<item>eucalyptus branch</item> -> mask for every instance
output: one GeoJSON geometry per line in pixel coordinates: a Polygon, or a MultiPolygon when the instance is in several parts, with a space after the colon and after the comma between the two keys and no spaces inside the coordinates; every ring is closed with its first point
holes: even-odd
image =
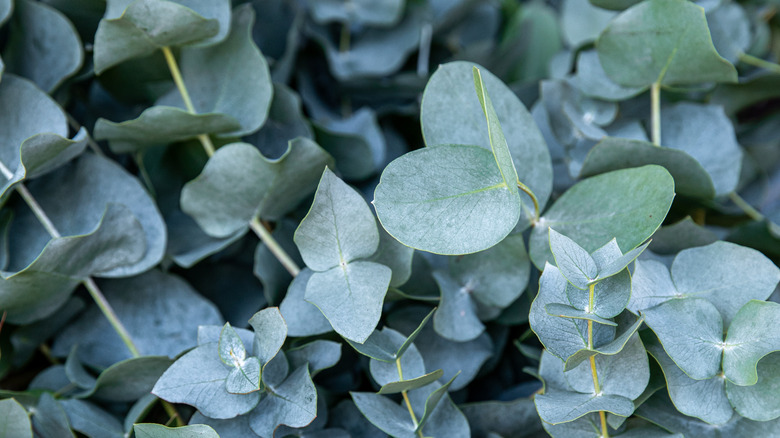
{"type": "MultiPolygon", "coordinates": [[[[294,277],[298,275],[300,269],[292,259],[265,228],[261,225],[259,221],[255,216],[250,223],[250,227],[260,239],[269,249],[290,274],[294,277]]],[[[163,47],[162,50],[174,81],[181,96],[187,110],[192,114],[197,114],[177,64],[175,57],[169,47],[163,47]]],[[[215,154],[214,146],[210,138],[207,134],[202,134],[197,136],[209,158],[215,154]]]]}
{"type": "MultiPolygon", "coordinates": [[[[138,349],[133,342],[131,337],[98,287],[92,278],[89,277],[81,282],[86,288],[102,312],[134,357],[140,357],[138,349]]],[[[21,182],[14,187],[52,238],[60,238],[61,235],[53,223],[40,205],[28,189],[21,182]]],[[[9,169],[0,161],[0,171],[9,181],[13,176],[9,169]]]]}
{"type": "Polygon", "coordinates": [[[751,55],[749,55],[743,52],[739,56],[739,61],[753,66],[765,69],[775,74],[780,74],[780,65],[751,55]]]}
{"type": "Polygon", "coordinates": [[[660,82],[654,82],[651,86],[651,112],[652,134],[652,141],[655,146],[660,146],[661,142],[661,132],[660,109],[660,82]]]}
{"type": "MultiPolygon", "coordinates": [[[[412,407],[411,402],[409,398],[406,390],[401,392],[401,393],[406,405],[413,423],[415,430],[418,426],[418,421],[412,407]]],[[[404,381],[401,363],[401,359],[399,356],[395,361],[400,381],[404,381]]],[[[418,437],[423,438],[422,430],[418,430],[417,433],[418,437]]]]}
{"type": "Polygon", "coordinates": [[[762,221],[765,219],[764,215],[757,210],[735,192],[729,193],[729,199],[741,209],[742,209],[744,213],[752,219],[756,221],[762,221]]]}
{"type": "MultiPolygon", "coordinates": [[[[589,359],[592,376],[594,387],[594,391],[597,396],[601,393],[601,390],[595,362],[595,355],[591,355],[589,359]]],[[[609,438],[609,433],[606,421],[606,416],[604,411],[599,411],[602,433],[602,438],[609,438]]],[[[594,307],[595,283],[589,285],[589,293],[588,310],[592,312],[594,307]]],[[[588,333],[588,348],[593,349],[593,321],[589,320],[587,321],[588,333]]]]}

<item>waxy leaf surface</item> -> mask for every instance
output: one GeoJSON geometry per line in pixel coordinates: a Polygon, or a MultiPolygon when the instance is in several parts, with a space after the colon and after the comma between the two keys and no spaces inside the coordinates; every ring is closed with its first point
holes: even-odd
{"type": "Polygon", "coordinates": [[[30,420],[26,411],[23,406],[13,399],[0,400],[0,422],[3,426],[0,429],[0,437],[5,438],[33,438],[31,427],[30,420]]]}

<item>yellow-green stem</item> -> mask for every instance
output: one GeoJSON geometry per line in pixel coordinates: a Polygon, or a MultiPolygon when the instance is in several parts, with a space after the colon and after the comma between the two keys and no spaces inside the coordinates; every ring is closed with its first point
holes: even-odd
{"type": "Polygon", "coordinates": [[[295,262],[286,252],[272,236],[270,232],[262,225],[257,217],[253,217],[250,223],[250,227],[255,233],[266,245],[271,252],[279,261],[288,272],[294,277],[298,275],[300,271],[300,269],[295,262]]]}
{"type": "Polygon", "coordinates": [[[660,82],[654,82],[651,86],[651,113],[652,135],[652,141],[654,145],[659,146],[661,145],[661,132],[660,109],[660,82]]]}
{"type": "MultiPolygon", "coordinates": [[[[90,276],[82,282],[104,315],[135,358],[140,355],[129,334],[92,278],[90,276]]],[[[14,187],[52,238],[59,238],[62,236],[50,219],[34,197],[21,182],[14,187]]],[[[14,176],[4,164],[0,162],[0,171],[6,179],[10,179],[14,176]]]]}
{"type": "MultiPolygon", "coordinates": [[[[413,423],[415,430],[418,426],[418,421],[412,407],[411,402],[408,396],[407,391],[402,391],[401,393],[406,405],[413,423]]],[[[400,381],[404,381],[401,363],[401,359],[400,357],[396,359],[396,365],[400,381]]],[[[422,430],[418,430],[417,433],[418,437],[423,438],[422,430]]]]}
{"type": "Polygon", "coordinates": [[[166,424],[170,423],[173,420],[175,426],[178,427],[185,425],[181,417],[172,404],[164,400],[160,399],[162,405],[164,409],[169,416],[169,420],[166,424]]]}
{"type": "MultiPolygon", "coordinates": [[[[170,48],[168,47],[163,47],[162,50],[173,79],[176,86],[181,96],[187,111],[193,114],[197,114],[190,97],[174,56],[170,48]]],[[[197,136],[203,147],[209,157],[213,155],[215,151],[214,146],[210,138],[207,134],[202,134],[197,136]]]]}
{"type": "Polygon", "coordinates": [[[348,23],[342,23],[339,46],[339,51],[342,53],[350,51],[351,39],[351,33],[350,28],[348,23]]]}
{"type": "Polygon", "coordinates": [[[780,65],[745,53],[741,53],[739,56],[739,61],[751,65],[761,68],[765,69],[775,74],[780,74],[780,65]]]}
{"type": "Polygon", "coordinates": [[[535,223],[539,220],[540,216],[540,210],[538,201],[535,195],[530,188],[518,180],[517,181],[517,187],[522,191],[528,195],[531,199],[534,205],[534,216],[533,223],[535,223]]]}
{"type": "Polygon", "coordinates": [[[729,193],[729,198],[752,219],[758,221],[763,221],[765,217],[757,210],[735,192],[729,193]]]}
{"type": "MultiPolygon", "coordinates": [[[[590,356],[589,360],[594,387],[594,393],[598,396],[601,392],[601,390],[596,367],[595,356],[590,356]]],[[[609,438],[609,434],[604,411],[599,411],[599,414],[601,422],[602,436],[604,438],[609,438]]],[[[595,289],[595,283],[590,285],[589,286],[589,294],[588,309],[591,313],[594,307],[595,289]]],[[[593,321],[589,320],[587,321],[588,331],[588,340],[587,338],[588,349],[593,349],[593,321]]]]}

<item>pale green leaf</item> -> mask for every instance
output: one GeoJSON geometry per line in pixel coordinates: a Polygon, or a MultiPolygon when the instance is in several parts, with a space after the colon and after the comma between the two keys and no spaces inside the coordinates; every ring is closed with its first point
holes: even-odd
{"type": "Polygon", "coordinates": [[[549,245],[557,266],[561,273],[567,280],[570,283],[579,289],[588,289],[589,285],[598,275],[599,269],[596,263],[588,252],[571,239],[559,233],[553,229],[549,227],[549,245]]]}
{"type": "Polygon", "coordinates": [[[46,92],[52,92],[65,80],[78,72],[83,62],[82,42],[75,28],[65,15],[56,9],[44,3],[26,0],[16,0],[14,17],[11,23],[11,31],[3,53],[8,72],[18,74],[30,79],[46,92]]]}
{"type": "MultiPolygon", "coordinates": [[[[416,347],[412,344],[410,348],[406,351],[404,355],[400,356],[393,362],[382,361],[374,359],[370,360],[369,369],[372,377],[381,387],[389,383],[412,379],[425,375],[426,369],[422,356],[416,347]]],[[[381,332],[391,342],[393,347],[397,349],[404,343],[405,339],[403,335],[392,329],[385,327],[381,332]]]]}
{"type": "Polygon", "coordinates": [[[617,324],[610,320],[599,317],[598,315],[563,304],[559,303],[550,303],[545,306],[545,311],[550,315],[566,318],[581,319],[589,320],[601,324],[613,326],[617,326],[617,324]]]}
{"type": "Polygon", "coordinates": [[[758,378],[756,384],[749,386],[738,386],[726,380],[726,393],[730,402],[739,414],[747,418],[757,421],[769,421],[780,417],[780,400],[777,396],[780,385],[780,353],[775,352],[768,355],[758,362],[757,370],[758,378]]]}
{"type": "Polygon", "coordinates": [[[224,133],[240,129],[240,122],[231,116],[223,114],[192,114],[185,110],[178,108],[166,106],[153,106],[143,111],[140,116],[134,119],[117,123],[101,118],[97,120],[93,133],[97,140],[108,140],[113,152],[118,153],[133,152],[144,147],[181,141],[194,138],[202,134],[215,134],[224,133]]]}
{"type": "Polygon", "coordinates": [[[70,437],[75,438],[70,426],[67,415],[58,401],[48,392],[44,392],[40,398],[35,408],[35,412],[32,418],[33,429],[42,436],[61,437],[70,437]]]}
{"type": "Polygon", "coordinates": [[[123,438],[125,437],[122,425],[116,417],[107,411],[96,405],[87,401],[75,399],[67,399],[59,401],[68,416],[69,422],[73,430],[90,437],[109,438],[123,438]]]}
{"type": "MultiPolygon", "coordinates": [[[[124,61],[149,55],[164,47],[185,45],[200,42],[217,35],[220,30],[220,23],[215,19],[208,19],[189,8],[173,2],[164,0],[136,0],[131,3],[120,1],[107,11],[106,17],[101,21],[95,34],[94,55],[94,71],[99,74],[111,67],[124,61]],[[116,16],[117,9],[122,12],[116,16]]],[[[218,4],[229,9],[229,2],[220,0],[218,4]]]]}
{"type": "MultiPolygon", "coordinates": [[[[575,49],[582,45],[595,41],[601,32],[617,14],[592,5],[588,0],[567,0],[562,3],[560,14],[562,36],[570,48],[575,49]]],[[[585,53],[585,52],[579,54],[580,61],[585,53]]],[[[577,71],[579,74],[580,70],[578,67],[577,71]]]]}
{"type": "Polygon", "coordinates": [[[357,261],[343,266],[337,266],[325,272],[315,272],[308,281],[306,288],[305,299],[319,308],[328,320],[335,331],[344,337],[354,342],[363,343],[370,335],[380,320],[382,307],[391,276],[391,271],[386,266],[371,262],[357,261]]]}
{"type": "Polygon", "coordinates": [[[666,85],[680,85],[707,82],[736,82],[737,76],[734,66],[720,56],[713,46],[703,8],[685,0],[649,0],[633,6],[614,18],[595,43],[604,71],[618,84],[631,87],[647,87],[656,82],[666,85]]]}
{"type": "Polygon", "coordinates": [[[386,433],[395,438],[415,438],[415,428],[407,410],[392,401],[388,398],[378,394],[373,393],[351,392],[352,399],[359,410],[371,423],[386,433]]]}
{"type": "Polygon", "coordinates": [[[472,290],[470,285],[461,285],[444,272],[440,271],[434,271],[433,276],[440,289],[441,297],[439,306],[434,315],[433,326],[437,333],[447,339],[458,342],[470,341],[478,337],[486,329],[478,318],[476,304],[471,297],[472,290]]]}
{"type": "Polygon", "coordinates": [[[304,268],[293,280],[290,284],[285,296],[279,307],[280,312],[286,323],[288,328],[288,336],[295,337],[310,336],[330,332],[332,328],[329,322],[318,308],[305,300],[305,296],[306,286],[313,272],[309,268],[304,268]]]}
{"type": "Polygon", "coordinates": [[[618,395],[599,395],[557,390],[552,390],[535,396],[534,400],[540,416],[546,423],[557,424],[572,421],[585,415],[590,412],[603,411],[626,417],[632,414],[634,410],[633,402],[629,399],[618,395]]]}
{"type": "Polygon", "coordinates": [[[249,357],[249,358],[237,364],[229,373],[225,381],[225,387],[226,391],[232,394],[247,394],[261,390],[261,375],[262,373],[260,361],[255,357],[249,357]]]}
{"type": "Polygon", "coordinates": [[[730,324],[723,348],[723,371],[726,378],[735,384],[743,386],[748,385],[754,385],[758,381],[757,368],[759,360],[771,353],[780,350],[780,334],[775,330],[771,330],[780,319],[780,304],[773,302],[766,302],[752,299],[739,310],[730,324]]]}
{"type": "Polygon", "coordinates": [[[297,368],[308,363],[310,372],[314,374],[322,370],[335,366],[339,361],[341,357],[341,350],[342,344],[337,342],[319,339],[286,351],[286,355],[292,368],[297,368]]]}
{"type": "Polygon", "coordinates": [[[668,355],[654,336],[646,336],[650,339],[646,344],[647,351],[658,363],[663,371],[670,398],[676,409],[683,414],[698,418],[712,424],[723,424],[730,420],[734,412],[726,396],[725,388],[726,382],[722,377],[718,376],[709,379],[695,380],[687,376],[668,355]]]}
{"type": "Polygon", "coordinates": [[[295,232],[294,239],[307,266],[315,271],[325,271],[335,267],[346,269],[347,264],[358,259],[370,257],[377,250],[379,243],[379,236],[373,215],[360,194],[341,180],[329,169],[325,167],[311,208],[295,232]]]}
{"type": "Polygon", "coordinates": [[[323,24],[333,22],[345,23],[384,27],[393,25],[401,18],[406,0],[359,0],[346,2],[342,0],[317,0],[307,2],[312,18],[318,23],[323,24]]]}
{"type": "Polygon", "coordinates": [[[223,327],[220,334],[218,346],[219,346],[219,355],[222,362],[232,368],[238,367],[246,359],[247,353],[244,344],[235,330],[228,322],[223,327]]]}
{"type": "Polygon", "coordinates": [[[547,229],[551,227],[575,241],[590,253],[615,238],[622,252],[631,250],[650,237],[663,221],[674,197],[674,180],[666,170],[658,166],[651,165],[638,168],[614,171],[583,180],[566,191],[541,218],[534,228],[530,238],[529,251],[532,260],[537,267],[542,267],[546,261],[553,261],[547,240],[547,229]]]}
{"type": "Polygon", "coordinates": [[[3,424],[0,428],[0,437],[5,438],[33,438],[31,427],[30,420],[24,407],[15,400],[11,399],[0,400],[0,424],[3,424]]]}
{"type": "MultiPolygon", "coordinates": [[[[427,146],[447,144],[463,144],[478,145],[487,149],[491,149],[489,130],[478,98],[474,96],[474,83],[472,70],[476,64],[460,61],[440,65],[428,82],[423,95],[420,118],[425,142],[427,146]]],[[[541,210],[545,206],[552,190],[552,167],[547,145],[528,111],[514,93],[499,79],[484,68],[479,68],[484,86],[495,108],[496,122],[500,123],[517,175],[521,181],[528,186],[538,199],[541,210]]],[[[526,194],[520,194],[524,206],[531,215],[534,209],[531,199],[526,194]]],[[[507,181],[512,185],[516,181],[507,181]]]]}
{"type": "Polygon", "coordinates": [[[414,249],[402,244],[387,233],[382,227],[378,227],[379,237],[380,237],[379,246],[375,254],[366,260],[379,263],[389,267],[392,271],[392,277],[390,283],[390,287],[397,287],[401,286],[409,280],[412,272],[412,262],[414,253],[414,249]]]}
{"type": "MultiPolygon", "coordinates": [[[[273,96],[273,87],[267,62],[252,39],[252,28],[255,21],[255,11],[249,6],[239,6],[233,10],[230,32],[226,39],[215,45],[199,48],[183,48],[178,61],[184,83],[188,90],[192,90],[192,103],[197,113],[212,113],[229,115],[239,122],[240,129],[219,134],[225,137],[236,137],[250,134],[258,130],[266,121],[273,96]]],[[[158,100],[155,104],[186,108],[178,89],[173,88],[169,93],[158,100]]]]}
{"type": "Polygon", "coordinates": [[[465,254],[484,250],[500,242],[515,226],[520,214],[520,199],[503,181],[492,153],[478,146],[446,145],[417,150],[406,154],[391,162],[386,168],[376,189],[374,204],[383,227],[394,237],[406,245],[430,252],[445,254],[465,254]]]}
{"type": "Polygon", "coordinates": [[[435,308],[426,315],[409,336],[404,339],[401,343],[397,343],[393,333],[398,333],[395,331],[375,330],[364,343],[357,343],[347,340],[348,343],[360,353],[373,359],[384,362],[393,362],[397,359],[403,357],[404,354],[413,344],[418,335],[422,332],[427,323],[435,313],[435,308]]]}
{"type": "Polygon", "coordinates": [[[420,388],[440,379],[443,375],[443,370],[440,369],[415,378],[391,382],[383,385],[378,392],[378,394],[390,394],[399,393],[403,391],[409,391],[415,389],[420,388]]]}
{"type": "Polygon", "coordinates": [[[95,381],[94,387],[76,396],[80,398],[89,398],[118,402],[131,402],[137,400],[150,392],[158,379],[174,361],[164,356],[141,356],[119,362],[102,371],[95,381]]]}

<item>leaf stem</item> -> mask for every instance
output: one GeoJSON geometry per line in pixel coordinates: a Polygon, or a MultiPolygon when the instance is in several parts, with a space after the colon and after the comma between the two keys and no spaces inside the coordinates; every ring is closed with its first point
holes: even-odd
{"type": "MultiPolygon", "coordinates": [[[[129,334],[118,318],[100,290],[91,277],[88,277],[82,282],[104,315],[135,358],[140,355],[129,334]]],[[[14,187],[52,238],[60,238],[61,234],[29,190],[21,182],[14,187]]],[[[0,161],[0,171],[7,179],[11,179],[13,175],[7,167],[0,161]]]]}
{"type": "MultiPolygon", "coordinates": [[[[406,390],[401,392],[401,393],[406,405],[413,423],[415,429],[417,429],[419,423],[413,410],[408,394],[406,390]]],[[[400,381],[404,381],[401,363],[401,359],[399,356],[395,361],[400,381]]],[[[418,430],[417,433],[418,437],[423,438],[422,430],[418,430]]]]}
{"type": "MultiPolygon", "coordinates": [[[[170,48],[166,46],[162,48],[162,50],[175,84],[181,96],[187,111],[193,114],[197,114],[190,97],[175,58],[170,48]]],[[[210,157],[215,153],[215,148],[210,138],[207,134],[200,134],[197,137],[209,157],[210,157]]]]}
{"type": "Polygon", "coordinates": [[[351,39],[351,35],[350,28],[348,23],[342,23],[340,35],[339,48],[339,52],[344,53],[350,51],[351,39]]]}
{"type": "Polygon", "coordinates": [[[159,399],[164,409],[170,418],[168,419],[169,424],[172,419],[174,422],[176,427],[184,426],[184,422],[178,412],[172,404],[162,399],[159,399]]]}
{"type": "Polygon", "coordinates": [[[741,209],[744,211],[747,216],[756,221],[763,221],[765,218],[763,214],[762,214],[735,192],[729,193],[729,199],[741,209]]]}
{"type": "MultiPolygon", "coordinates": [[[[594,393],[598,396],[601,392],[601,390],[596,367],[595,355],[591,355],[589,360],[594,387],[594,393]]],[[[601,422],[602,436],[604,438],[609,438],[609,433],[606,421],[605,411],[599,411],[599,414],[601,422]]],[[[593,321],[589,320],[587,321],[588,331],[588,337],[587,341],[588,349],[593,349],[593,321]]],[[[588,309],[591,313],[594,307],[595,283],[589,285],[589,294],[588,309]]]]}
{"type": "Polygon", "coordinates": [[[660,110],[660,82],[654,82],[651,86],[651,113],[652,135],[652,141],[655,146],[660,146],[661,142],[661,133],[660,110]]]}
{"type": "Polygon", "coordinates": [[[133,357],[140,357],[140,354],[137,348],[133,342],[130,335],[120,321],[112,308],[92,278],[88,277],[83,283],[91,296],[114,329],[130,351],[133,357]]]}
{"type": "Polygon", "coordinates": [[[744,52],[739,55],[739,61],[757,67],[765,69],[775,74],[780,74],[780,65],[745,53],[744,52]]]}
{"type": "Polygon", "coordinates": [[[540,216],[540,210],[538,200],[532,190],[524,184],[517,179],[517,187],[522,191],[528,195],[531,199],[534,205],[534,214],[533,223],[535,223],[539,220],[540,216]]]}
{"type": "Polygon", "coordinates": [[[250,227],[271,252],[294,278],[296,276],[300,273],[300,269],[295,262],[286,252],[273,237],[269,231],[262,225],[257,217],[253,217],[250,223],[250,227]]]}

